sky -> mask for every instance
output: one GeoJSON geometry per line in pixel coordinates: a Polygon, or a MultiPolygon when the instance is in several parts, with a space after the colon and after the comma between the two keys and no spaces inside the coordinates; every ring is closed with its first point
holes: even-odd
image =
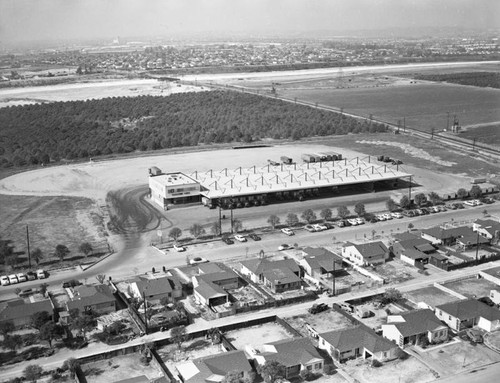
{"type": "Polygon", "coordinates": [[[0,0],[0,41],[6,43],[26,41],[74,39],[89,39],[105,37],[149,36],[170,37],[204,33],[227,34],[263,34],[268,33],[297,34],[318,31],[348,35],[354,31],[409,28],[424,31],[429,28],[488,29],[500,27],[500,0],[0,0]]]}

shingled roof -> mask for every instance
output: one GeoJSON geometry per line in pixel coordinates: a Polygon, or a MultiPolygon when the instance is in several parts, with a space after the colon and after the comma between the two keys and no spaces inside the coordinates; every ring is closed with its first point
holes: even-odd
{"type": "Polygon", "coordinates": [[[319,334],[319,336],[340,352],[344,352],[363,347],[367,349],[369,352],[374,353],[388,351],[396,347],[396,345],[388,340],[378,335],[372,330],[365,326],[359,326],[357,327],[331,331],[319,334]]]}
{"type": "Polygon", "coordinates": [[[400,333],[405,337],[424,333],[445,327],[435,315],[432,310],[426,309],[418,310],[407,312],[402,314],[389,316],[388,319],[387,325],[392,325],[396,327],[400,333]]]}
{"type": "Polygon", "coordinates": [[[488,306],[484,303],[472,298],[469,299],[447,303],[436,307],[436,309],[440,310],[448,314],[461,320],[466,320],[474,318],[481,317],[490,321],[496,320],[500,320],[500,312],[497,308],[488,306]]]}
{"type": "Polygon", "coordinates": [[[88,285],[78,286],[74,287],[73,292],[74,294],[72,298],[66,303],[68,310],[75,309],[82,311],[87,307],[94,305],[98,305],[107,303],[111,303],[115,302],[115,298],[111,289],[109,286],[103,284],[92,286],[88,285]]]}
{"type": "Polygon", "coordinates": [[[46,300],[34,302],[26,303],[22,298],[12,300],[0,303],[0,322],[12,320],[15,321],[16,319],[29,317],[36,313],[45,311],[49,313],[49,315],[53,315],[53,308],[50,300],[46,300]]]}
{"type": "Polygon", "coordinates": [[[266,259],[254,259],[250,260],[243,261],[240,263],[253,273],[260,276],[264,271],[274,269],[288,269],[295,273],[299,273],[300,269],[296,262],[291,259],[287,259],[275,261],[270,261],[266,259]]]}
{"type": "Polygon", "coordinates": [[[267,360],[275,360],[277,361],[286,367],[290,367],[298,365],[298,364],[305,365],[315,360],[323,360],[323,359],[312,343],[308,338],[296,338],[292,339],[286,339],[266,344],[263,348],[263,351],[258,355],[262,355],[267,360]]]}

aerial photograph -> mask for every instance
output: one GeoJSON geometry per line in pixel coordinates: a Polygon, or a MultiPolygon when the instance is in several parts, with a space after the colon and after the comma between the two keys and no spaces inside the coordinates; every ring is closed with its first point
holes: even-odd
{"type": "Polygon", "coordinates": [[[0,0],[0,383],[428,383],[494,383],[500,381],[500,0],[0,0]]]}

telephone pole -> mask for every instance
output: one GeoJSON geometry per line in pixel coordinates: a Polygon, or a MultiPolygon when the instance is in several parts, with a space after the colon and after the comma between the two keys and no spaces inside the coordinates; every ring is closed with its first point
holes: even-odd
{"type": "Polygon", "coordinates": [[[27,242],[28,260],[29,264],[29,268],[31,268],[31,259],[30,248],[29,233],[29,229],[27,224],[26,226],[26,230],[27,242]]]}

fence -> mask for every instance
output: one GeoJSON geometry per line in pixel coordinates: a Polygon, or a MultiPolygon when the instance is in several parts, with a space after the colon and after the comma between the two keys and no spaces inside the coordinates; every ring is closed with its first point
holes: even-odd
{"type": "Polygon", "coordinates": [[[286,329],[292,336],[297,337],[303,337],[303,335],[298,331],[294,328],[287,322],[283,319],[279,317],[276,317],[276,323],[277,323],[286,329]]]}

